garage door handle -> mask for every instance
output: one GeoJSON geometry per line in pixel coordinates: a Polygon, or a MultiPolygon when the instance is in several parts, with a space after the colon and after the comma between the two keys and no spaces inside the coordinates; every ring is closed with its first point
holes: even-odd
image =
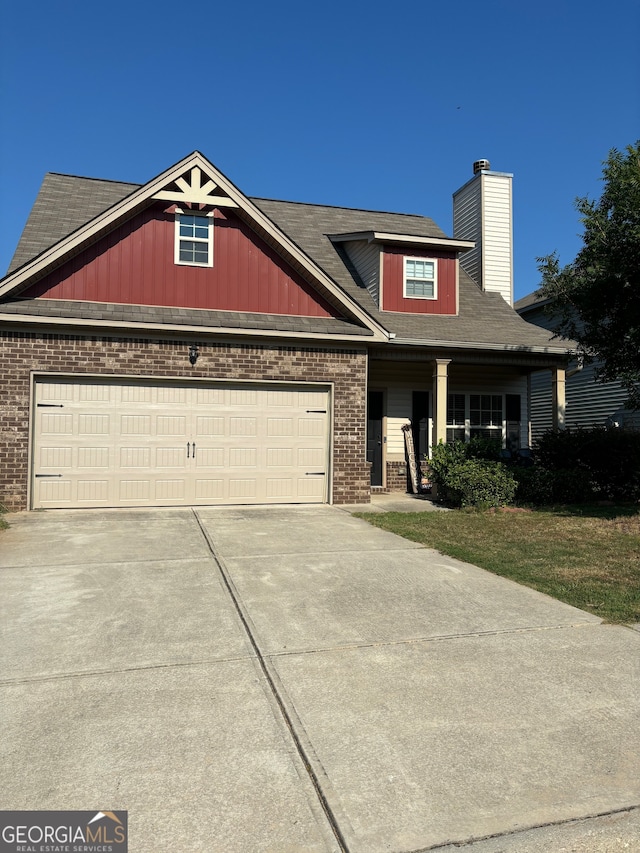
{"type": "Polygon", "coordinates": [[[307,413],[321,413],[325,414],[326,412],[326,410],[306,410],[307,413]]]}
{"type": "Polygon", "coordinates": [[[190,458],[190,444],[191,443],[187,442],[187,458],[190,458]]]}
{"type": "MultiPolygon", "coordinates": [[[[194,441],[192,444],[192,450],[191,454],[193,458],[195,458],[196,452],[196,445],[194,441]]],[[[187,441],[187,458],[190,458],[190,447],[191,443],[187,441]]]]}
{"type": "Polygon", "coordinates": [[[326,472],[322,471],[318,472],[306,472],[305,475],[308,476],[320,476],[320,475],[324,476],[326,472]]]}

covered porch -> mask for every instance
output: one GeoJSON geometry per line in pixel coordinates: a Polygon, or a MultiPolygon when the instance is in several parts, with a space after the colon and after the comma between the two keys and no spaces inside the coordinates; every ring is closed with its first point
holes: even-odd
{"type": "Polygon", "coordinates": [[[371,467],[372,491],[406,491],[408,480],[406,437],[404,428],[409,423],[417,462],[429,456],[432,445],[481,437],[497,440],[504,449],[513,452],[529,449],[531,445],[531,374],[542,369],[551,370],[552,398],[552,423],[557,429],[564,426],[566,359],[519,352],[489,354],[460,351],[429,352],[399,348],[390,352],[386,349],[369,353],[367,404],[367,460],[371,467]]]}

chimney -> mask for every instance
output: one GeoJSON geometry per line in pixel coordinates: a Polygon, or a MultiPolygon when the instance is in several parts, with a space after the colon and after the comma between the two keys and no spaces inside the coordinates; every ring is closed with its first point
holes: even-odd
{"type": "Polygon", "coordinates": [[[473,165],[474,176],[453,194],[453,238],[475,241],[477,247],[461,255],[460,265],[477,283],[484,291],[499,292],[509,304],[513,306],[513,253],[512,230],[512,174],[492,171],[488,159],[478,159],[473,165]]]}

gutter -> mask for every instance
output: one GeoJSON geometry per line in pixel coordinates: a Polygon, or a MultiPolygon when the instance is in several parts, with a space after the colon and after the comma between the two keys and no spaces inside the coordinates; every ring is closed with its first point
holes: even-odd
{"type": "Polygon", "coordinates": [[[77,332],[77,328],[92,329],[127,330],[132,331],[139,330],[168,336],[186,333],[201,337],[214,337],[232,336],[294,339],[298,340],[334,342],[380,343],[385,341],[374,334],[365,336],[357,334],[351,335],[339,334],[333,335],[307,331],[255,329],[237,328],[222,326],[163,324],[82,318],[71,318],[36,315],[4,314],[0,313],[0,324],[17,324],[31,326],[56,326],[58,330],[71,329],[77,332]]]}
{"type": "Polygon", "coordinates": [[[389,343],[398,345],[456,349],[480,349],[527,354],[532,353],[548,355],[569,356],[569,349],[554,347],[509,345],[480,342],[469,342],[451,341],[440,339],[436,340],[420,339],[400,339],[391,334],[389,343]]]}

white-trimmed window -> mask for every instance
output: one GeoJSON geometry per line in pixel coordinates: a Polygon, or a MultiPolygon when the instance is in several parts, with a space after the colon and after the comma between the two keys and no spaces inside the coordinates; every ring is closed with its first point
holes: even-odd
{"type": "Polygon", "coordinates": [[[437,299],[437,259],[404,257],[404,287],[403,294],[405,298],[437,299]]]}
{"type": "Polygon", "coordinates": [[[449,393],[447,403],[447,442],[455,440],[468,441],[473,438],[488,438],[493,439],[502,444],[504,435],[504,399],[502,394],[461,394],[449,393]]]}
{"type": "Polygon", "coordinates": [[[213,222],[212,213],[197,212],[193,213],[187,213],[177,210],[175,216],[175,264],[185,265],[213,267],[213,222]]]}

